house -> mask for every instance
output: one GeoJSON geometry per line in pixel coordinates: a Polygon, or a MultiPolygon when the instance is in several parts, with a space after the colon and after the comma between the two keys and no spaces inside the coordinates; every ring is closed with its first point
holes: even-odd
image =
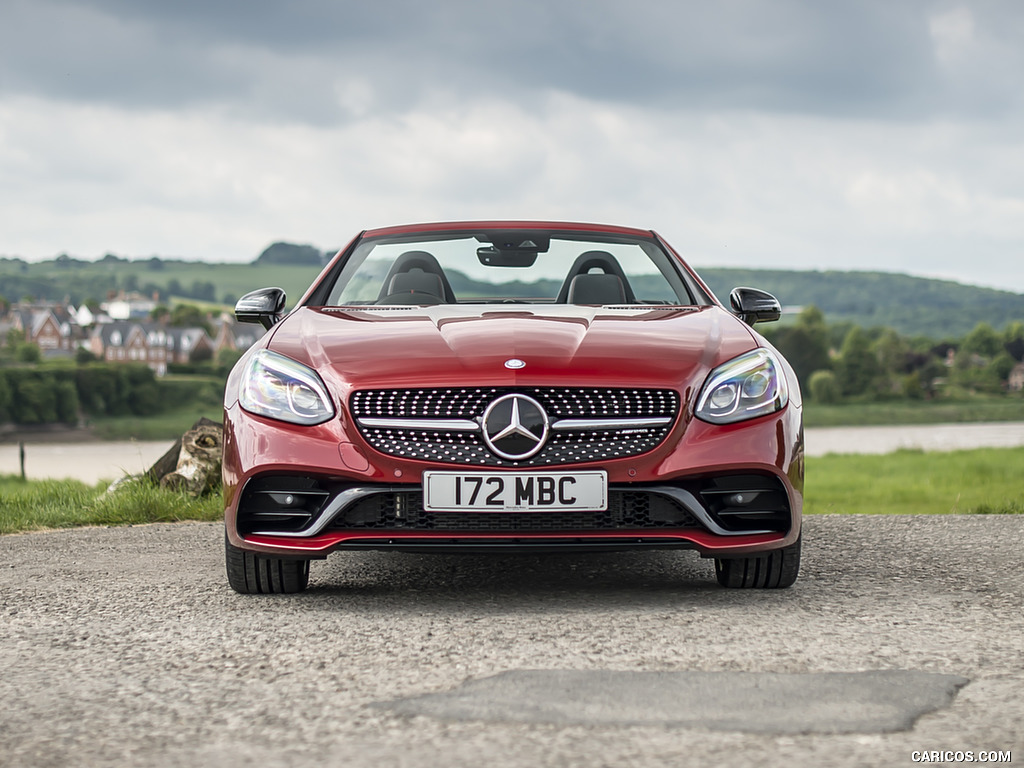
{"type": "Polygon", "coordinates": [[[231,317],[225,316],[219,321],[213,344],[214,355],[218,355],[223,350],[231,350],[244,351],[253,345],[265,332],[261,326],[250,324],[240,324],[231,317]]]}
{"type": "Polygon", "coordinates": [[[166,327],[166,347],[168,355],[168,362],[183,364],[213,357],[213,343],[202,327],[184,328],[166,327]]]}
{"type": "Polygon", "coordinates": [[[86,337],[85,333],[78,324],[73,313],[67,306],[55,304],[20,304],[11,310],[10,328],[24,333],[25,341],[37,346],[44,357],[70,356],[80,343],[84,343],[86,337]]]}
{"type": "Polygon", "coordinates": [[[136,292],[127,294],[122,291],[119,295],[101,304],[100,308],[114,320],[135,320],[140,321],[148,317],[157,306],[156,297],[148,298],[136,292]]]}
{"type": "Polygon", "coordinates": [[[204,355],[212,355],[212,343],[203,328],[177,328],[155,323],[142,323],[122,320],[95,326],[90,337],[89,348],[95,356],[107,362],[122,363],[142,363],[147,365],[160,377],[167,373],[169,364],[194,362],[194,357],[204,355]]]}
{"type": "Polygon", "coordinates": [[[1008,379],[1008,389],[1011,391],[1019,391],[1024,390],[1024,361],[1016,364],[1009,374],[1008,379]]]}

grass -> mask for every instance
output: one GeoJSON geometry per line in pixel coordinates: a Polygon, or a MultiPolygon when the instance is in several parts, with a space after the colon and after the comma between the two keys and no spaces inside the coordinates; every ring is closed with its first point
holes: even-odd
{"type": "Polygon", "coordinates": [[[903,450],[887,455],[831,455],[807,458],[804,513],[897,514],[1024,514],[1024,447],[1005,449],[983,449],[948,452],[925,452],[918,450],[903,450]]]}
{"type": "Polygon", "coordinates": [[[184,494],[163,490],[151,483],[139,482],[121,486],[114,493],[106,494],[106,485],[102,483],[91,487],[78,481],[68,480],[23,481],[15,476],[0,476],[0,534],[70,527],[126,525],[193,520],[215,521],[223,515],[222,497],[217,493],[194,499],[184,494]]]}
{"type": "MultiPolygon", "coordinates": [[[[807,458],[805,513],[892,514],[1024,514],[1024,447],[935,453],[901,451],[887,455],[835,455],[807,458]]],[[[123,486],[108,495],[103,483],[93,487],[76,481],[24,481],[14,476],[0,476],[0,534],[91,525],[110,526],[191,520],[210,521],[220,520],[223,510],[220,495],[216,493],[197,499],[141,482],[123,486]]]]}
{"type": "Polygon", "coordinates": [[[198,420],[205,417],[220,423],[223,419],[223,406],[206,404],[182,406],[157,415],[146,417],[131,416],[96,419],[89,423],[89,429],[96,438],[102,440],[176,440],[198,420]]]}

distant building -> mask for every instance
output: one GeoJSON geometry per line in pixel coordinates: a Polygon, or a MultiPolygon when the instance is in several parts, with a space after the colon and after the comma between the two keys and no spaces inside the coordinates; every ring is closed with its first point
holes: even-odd
{"type": "Polygon", "coordinates": [[[16,304],[10,312],[7,324],[10,329],[17,330],[24,334],[25,341],[37,346],[44,357],[54,357],[71,356],[77,346],[85,341],[85,333],[78,324],[73,313],[68,307],[55,303],[16,304]]]}
{"type": "Polygon", "coordinates": [[[177,328],[155,323],[142,323],[127,321],[116,321],[95,326],[90,337],[90,349],[95,356],[107,362],[116,363],[145,363],[159,376],[166,375],[170,363],[192,363],[199,350],[206,350],[208,357],[212,355],[212,342],[203,328],[177,328]]]}
{"type": "Polygon", "coordinates": [[[166,375],[170,364],[186,364],[211,359],[222,349],[245,350],[263,334],[262,328],[255,326],[238,326],[233,317],[218,321],[215,340],[201,327],[178,328],[157,322],[133,318],[149,304],[155,304],[134,295],[114,300],[103,306],[117,315],[129,315],[120,319],[113,318],[105,312],[94,313],[85,306],[78,307],[57,303],[22,303],[13,305],[5,316],[0,319],[0,344],[6,339],[7,332],[13,330],[22,333],[26,341],[37,346],[44,357],[71,357],[79,347],[87,349],[98,359],[112,363],[140,363],[148,365],[158,376],[166,375]]]}
{"type": "Polygon", "coordinates": [[[104,311],[112,320],[142,320],[148,318],[157,305],[155,298],[149,298],[137,293],[126,294],[122,292],[116,297],[100,305],[100,309],[104,311]]]}
{"type": "Polygon", "coordinates": [[[225,316],[219,321],[213,342],[213,351],[215,356],[223,350],[244,351],[253,345],[265,332],[261,326],[250,324],[239,324],[232,316],[225,316]]]}
{"type": "Polygon", "coordinates": [[[1011,371],[1008,377],[1008,387],[1010,391],[1019,391],[1024,390],[1024,361],[1016,365],[1011,371]]]}

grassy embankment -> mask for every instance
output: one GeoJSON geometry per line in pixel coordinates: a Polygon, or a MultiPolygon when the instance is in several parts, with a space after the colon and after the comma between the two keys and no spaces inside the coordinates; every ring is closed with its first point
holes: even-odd
{"type": "MultiPolygon", "coordinates": [[[[903,451],[883,456],[831,456],[807,458],[806,513],[1024,514],[1024,447],[936,453],[903,451]]],[[[130,485],[105,496],[103,484],[93,487],[74,481],[25,481],[12,477],[0,477],[0,534],[34,530],[92,525],[116,525],[187,520],[218,520],[223,510],[218,493],[198,500],[143,484],[130,485]]]]}
{"type": "Polygon", "coordinates": [[[1004,449],[983,449],[947,452],[925,452],[918,450],[903,450],[887,455],[832,455],[808,458],[806,468],[805,513],[912,514],[966,513],[971,514],[1024,514],[1024,447],[1004,449]]]}
{"type": "Polygon", "coordinates": [[[164,491],[150,484],[138,483],[127,485],[110,494],[105,494],[106,486],[102,483],[92,487],[78,481],[68,480],[23,481],[15,476],[0,476],[0,534],[26,531],[94,525],[126,525],[189,520],[217,520],[224,510],[218,493],[199,499],[194,499],[179,493],[164,491]]]}

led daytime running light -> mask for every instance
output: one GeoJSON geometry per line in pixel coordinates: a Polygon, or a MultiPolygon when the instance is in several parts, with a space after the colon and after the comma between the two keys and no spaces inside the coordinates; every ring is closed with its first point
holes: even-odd
{"type": "Polygon", "coordinates": [[[783,369],[775,355],[768,349],[758,349],[734,359],[716,368],[709,376],[699,398],[695,416],[705,421],[721,424],[737,422],[776,412],[788,403],[788,390],[783,369]]]}
{"type": "Polygon", "coordinates": [[[311,425],[322,423],[333,417],[335,412],[332,403],[320,378],[313,370],[285,356],[266,350],[261,350],[254,355],[247,367],[240,386],[239,401],[243,408],[255,414],[296,424],[311,425]]]}

